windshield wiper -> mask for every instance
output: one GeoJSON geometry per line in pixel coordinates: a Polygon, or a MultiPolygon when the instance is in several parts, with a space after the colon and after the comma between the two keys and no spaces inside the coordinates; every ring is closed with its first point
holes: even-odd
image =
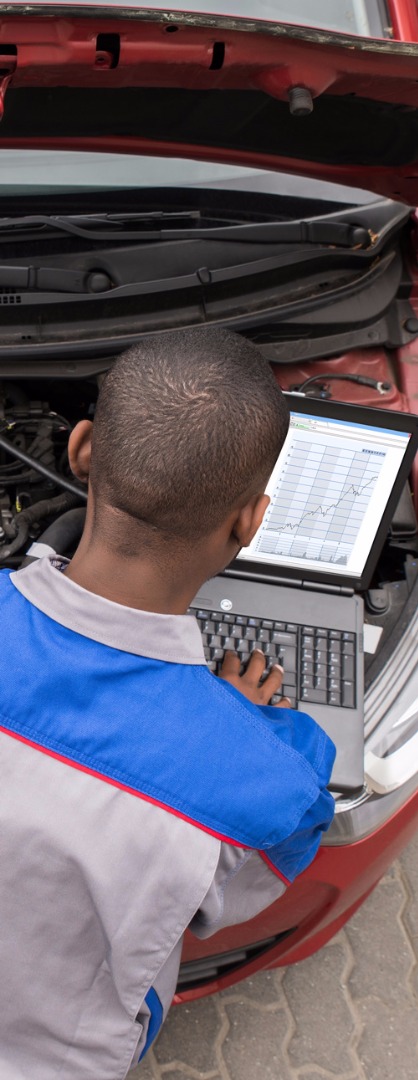
{"type": "Polygon", "coordinates": [[[89,294],[96,294],[111,289],[112,285],[110,277],[103,271],[79,271],[67,270],[60,267],[13,266],[7,265],[0,265],[0,287],[13,288],[17,290],[35,290],[47,292],[55,292],[89,294]]]}
{"type": "MultiPolygon", "coordinates": [[[[200,211],[182,211],[174,213],[156,211],[142,214],[58,215],[37,214],[14,217],[0,218],[0,235],[33,232],[42,237],[48,235],[50,229],[84,238],[108,240],[121,237],[135,240],[160,238],[161,232],[166,230],[157,229],[160,221],[187,222],[201,221],[200,211]],[[131,224],[148,224],[150,228],[141,232],[138,227],[133,232],[121,227],[124,223],[131,224]]],[[[190,230],[179,230],[189,236],[190,230]]],[[[169,230],[170,238],[173,231],[169,230]]]]}
{"type": "Polygon", "coordinates": [[[43,237],[53,230],[91,240],[132,240],[138,242],[169,242],[189,240],[206,240],[250,243],[328,245],[346,248],[369,248],[375,239],[372,234],[365,226],[344,222],[336,222],[326,218],[316,218],[286,222],[278,221],[259,223],[218,225],[207,227],[196,225],[201,219],[200,211],[190,211],[171,213],[157,211],[152,213],[131,214],[75,215],[70,216],[52,215],[29,215],[16,218],[0,218],[0,233],[4,239],[6,234],[15,234],[23,231],[36,232],[43,237]],[[178,220],[191,222],[188,228],[177,227],[178,220]]]}

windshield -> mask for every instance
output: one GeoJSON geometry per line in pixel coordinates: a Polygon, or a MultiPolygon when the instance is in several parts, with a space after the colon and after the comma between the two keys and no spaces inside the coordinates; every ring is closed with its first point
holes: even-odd
{"type": "Polygon", "coordinates": [[[331,202],[361,204],[377,199],[373,193],[340,185],[257,169],[184,159],[104,153],[26,150],[5,150],[0,150],[0,198],[10,196],[14,197],[59,192],[124,189],[193,187],[220,188],[323,199],[331,202]]]}
{"type": "MultiPolygon", "coordinates": [[[[171,5],[164,0],[157,0],[151,4],[146,2],[142,3],[131,0],[70,0],[54,0],[55,4],[63,4],[67,7],[133,7],[138,9],[201,13],[246,19],[274,21],[376,38],[391,36],[391,27],[385,0],[314,0],[271,0],[180,0],[178,4],[171,5]]],[[[35,4],[44,0],[34,0],[35,4]]]]}

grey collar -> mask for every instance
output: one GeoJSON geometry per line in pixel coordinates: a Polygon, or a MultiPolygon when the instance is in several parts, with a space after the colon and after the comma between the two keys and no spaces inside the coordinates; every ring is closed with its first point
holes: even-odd
{"type": "Polygon", "coordinates": [[[175,663],[200,665],[205,663],[202,640],[196,619],[189,615],[162,614],[134,609],[116,603],[85,589],[60,572],[68,563],[68,559],[45,556],[21,570],[11,573],[10,579],[19,592],[37,608],[56,622],[79,634],[118,650],[150,658],[175,663]]]}

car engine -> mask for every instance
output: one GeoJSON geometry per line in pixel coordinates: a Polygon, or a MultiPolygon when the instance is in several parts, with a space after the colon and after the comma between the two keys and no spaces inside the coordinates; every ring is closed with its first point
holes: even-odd
{"type": "Polygon", "coordinates": [[[97,385],[84,383],[82,395],[74,387],[58,383],[53,389],[48,383],[30,383],[23,389],[21,384],[6,380],[0,386],[0,566],[16,568],[33,558],[52,550],[65,554],[73,552],[80,538],[85,518],[86,490],[73,479],[68,462],[67,443],[72,428],[80,417],[93,415],[97,385]],[[45,545],[44,549],[35,546],[40,540],[45,545]],[[32,547],[33,554],[26,556],[32,547]]]}

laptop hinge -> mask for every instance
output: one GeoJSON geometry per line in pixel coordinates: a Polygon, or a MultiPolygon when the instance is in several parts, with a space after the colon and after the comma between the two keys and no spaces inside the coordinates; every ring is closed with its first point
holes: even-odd
{"type": "Polygon", "coordinates": [[[317,591],[323,593],[329,593],[347,596],[354,596],[354,589],[348,586],[340,586],[328,583],[321,583],[309,581],[302,581],[302,587],[310,590],[311,591],[317,591]]]}
{"type": "Polygon", "coordinates": [[[311,591],[315,591],[337,595],[350,596],[354,596],[355,590],[348,586],[340,586],[329,583],[321,583],[299,579],[280,577],[275,575],[261,574],[246,570],[238,570],[228,567],[218,576],[225,576],[245,580],[257,582],[261,584],[270,584],[284,586],[291,588],[305,588],[311,591]]]}
{"type": "Polygon", "coordinates": [[[279,577],[275,575],[260,574],[246,570],[238,570],[227,568],[220,576],[234,577],[240,580],[253,581],[262,584],[271,584],[297,588],[301,588],[303,584],[302,580],[296,579],[291,579],[279,577]]]}

